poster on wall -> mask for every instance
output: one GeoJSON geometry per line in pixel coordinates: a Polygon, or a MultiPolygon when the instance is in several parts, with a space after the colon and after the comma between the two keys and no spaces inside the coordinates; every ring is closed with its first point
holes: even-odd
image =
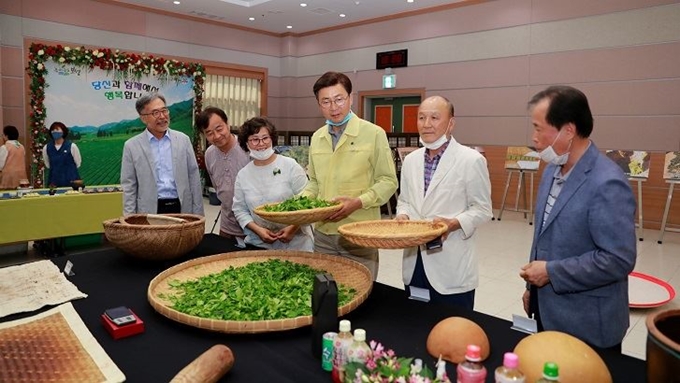
{"type": "Polygon", "coordinates": [[[179,130],[192,137],[194,95],[192,78],[183,77],[178,81],[162,81],[158,77],[144,76],[137,79],[116,79],[113,74],[98,68],[87,70],[71,65],[49,62],[45,64],[47,71],[45,81],[51,85],[46,89],[44,105],[48,113],[45,120],[46,130],[55,121],[63,122],[70,129],[68,139],[78,145],[83,162],[78,172],[86,185],[99,185],[118,184],[120,179],[120,169],[124,141],[144,131],[145,125],[140,119],[135,107],[136,100],[144,94],[151,92],[160,92],[166,99],[167,106],[170,111],[170,129],[179,130]]]}
{"type": "Polygon", "coordinates": [[[642,178],[646,179],[649,177],[650,161],[650,154],[645,151],[613,150],[607,150],[605,155],[616,163],[628,177],[637,178],[642,178]]]}
{"type": "Polygon", "coordinates": [[[143,131],[145,127],[141,122],[134,106],[136,99],[146,92],[159,91],[165,95],[170,114],[170,127],[188,134],[192,140],[199,165],[203,165],[203,153],[200,147],[199,133],[192,127],[193,117],[201,112],[205,80],[205,71],[202,63],[182,61],[138,53],[130,53],[108,48],[91,48],[80,46],[47,45],[40,43],[31,43],[28,54],[29,99],[30,107],[28,115],[31,153],[31,182],[34,187],[44,187],[45,167],[42,156],[42,150],[49,141],[49,126],[56,121],[63,122],[71,131],[70,137],[79,147],[83,159],[79,174],[87,186],[118,184],[123,143],[129,138],[143,131]]]}

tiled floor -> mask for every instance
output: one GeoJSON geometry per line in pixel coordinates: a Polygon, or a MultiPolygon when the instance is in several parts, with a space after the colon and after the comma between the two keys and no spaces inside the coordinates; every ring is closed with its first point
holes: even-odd
{"type": "MultiPolygon", "coordinates": [[[[524,288],[524,282],[518,275],[520,267],[526,263],[532,239],[533,227],[528,224],[521,213],[504,212],[503,221],[491,221],[478,229],[476,243],[480,266],[480,284],[476,292],[475,310],[511,321],[513,314],[523,314],[521,298],[524,288]]],[[[680,233],[665,233],[663,244],[657,244],[659,230],[645,230],[644,235],[645,240],[638,243],[638,255],[636,271],[654,276],[667,282],[680,294],[680,237],[680,233]]],[[[645,319],[649,314],[662,310],[673,309],[680,309],[680,295],[659,309],[631,309],[630,316],[631,324],[623,344],[623,353],[641,359],[645,359],[646,338],[647,334],[645,319]]],[[[399,288],[403,288],[401,272],[401,250],[381,250],[378,281],[399,288]]],[[[27,255],[14,256],[0,255],[0,266],[23,262],[41,258],[30,250],[27,255]]],[[[206,232],[211,232],[220,207],[209,205],[206,199],[205,205],[206,219],[206,232]]],[[[217,225],[215,232],[220,231],[217,225]]]]}
{"type": "MultiPolygon", "coordinates": [[[[527,262],[534,228],[523,218],[523,214],[505,211],[502,221],[491,221],[478,229],[476,242],[480,269],[480,284],[476,294],[475,310],[507,320],[512,320],[512,314],[524,314],[521,301],[521,296],[525,287],[524,281],[518,276],[520,268],[527,262]]],[[[644,241],[638,243],[638,257],[635,271],[651,275],[668,282],[680,295],[680,233],[665,233],[663,244],[657,244],[659,230],[644,230],[644,241]]],[[[645,359],[646,339],[647,333],[645,318],[652,313],[663,310],[680,308],[680,296],[676,296],[674,300],[660,308],[652,309],[630,309],[630,327],[623,343],[623,353],[641,359],[645,359]]],[[[401,269],[401,250],[380,250],[380,266],[377,280],[382,283],[403,289],[401,269]]],[[[211,229],[217,213],[217,207],[206,205],[207,232],[211,229]]]]}

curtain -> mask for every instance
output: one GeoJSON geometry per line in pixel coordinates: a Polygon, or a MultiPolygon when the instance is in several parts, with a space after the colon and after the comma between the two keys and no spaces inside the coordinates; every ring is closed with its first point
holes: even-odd
{"type": "Polygon", "coordinates": [[[206,78],[203,108],[211,106],[220,108],[224,110],[228,117],[230,126],[235,130],[247,120],[253,117],[260,116],[261,104],[260,106],[261,94],[261,81],[258,79],[207,74],[206,78]]]}

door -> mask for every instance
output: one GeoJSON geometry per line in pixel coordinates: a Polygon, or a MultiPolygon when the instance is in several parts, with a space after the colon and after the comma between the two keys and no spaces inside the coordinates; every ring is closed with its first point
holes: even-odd
{"type": "Polygon", "coordinates": [[[403,120],[402,132],[407,133],[418,133],[417,126],[417,114],[419,105],[415,104],[404,104],[402,111],[403,117],[402,122],[403,120]]]}
{"type": "Polygon", "coordinates": [[[392,132],[393,121],[392,117],[392,113],[393,109],[392,105],[376,105],[374,108],[375,124],[383,128],[387,133],[392,132]]]}

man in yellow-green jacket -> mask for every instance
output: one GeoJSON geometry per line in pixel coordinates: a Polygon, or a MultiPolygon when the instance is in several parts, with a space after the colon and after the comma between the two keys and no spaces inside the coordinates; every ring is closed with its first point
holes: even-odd
{"type": "Polygon", "coordinates": [[[321,112],[327,123],[315,132],[310,143],[308,173],[310,180],[302,195],[343,202],[343,208],[325,221],[316,224],[314,234],[314,251],[324,253],[344,256],[360,262],[369,268],[375,281],[378,270],[378,250],[360,247],[349,242],[338,234],[338,227],[344,224],[360,221],[380,219],[380,206],[387,202],[394,193],[398,185],[393,159],[385,131],[381,128],[356,116],[351,110],[352,100],[352,83],[346,75],[336,72],[327,72],[316,81],[313,88],[321,112]]]}

